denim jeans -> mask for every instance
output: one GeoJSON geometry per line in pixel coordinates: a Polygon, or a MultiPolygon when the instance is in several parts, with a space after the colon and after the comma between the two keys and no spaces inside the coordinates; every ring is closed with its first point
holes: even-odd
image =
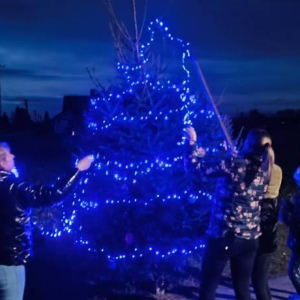
{"type": "Polygon", "coordinates": [[[202,300],[213,300],[223,271],[228,260],[230,260],[231,266],[231,272],[235,294],[237,300],[251,300],[249,286],[251,273],[258,246],[258,240],[249,240],[233,237],[235,236],[228,236],[220,239],[209,238],[205,251],[202,263],[202,279],[201,281],[199,299],[202,300]]]}
{"type": "Polygon", "coordinates": [[[254,264],[252,274],[252,284],[256,295],[256,299],[259,300],[271,300],[271,295],[268,282],[268,274],[270,262],[272,254],[270,253],[266,253],[268,254],[257,254],[254,264]]]}
{"type": "Polygon", "coordinates": [[[24,291],[25,287],[25,268],[23,265],[17,266],[10,266],[0,265],[0,300],[23,300],[24,291]]]}

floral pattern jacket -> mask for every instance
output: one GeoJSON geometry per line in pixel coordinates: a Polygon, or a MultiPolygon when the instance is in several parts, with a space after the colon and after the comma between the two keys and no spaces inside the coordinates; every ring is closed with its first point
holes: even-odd
{"type": "Polygon", "coordinates": [[[228,159],[215,162],[213,166],[206,163],[205,158],[201,158],[200,152],[198,146],[188,146],[186,153],[186,169],[191,172],[196,172],[195,176],[212,175],[216,175],[218,178],[213,199],[213,208],[209,227],[207,232],[210,237],[219,238],[225,237],[227,233],[233,233],[236,237],[246,239],[256,239],[261,235],[260,222],[261,221],[260,214],[261,207],[259,202],[263,199],[268,187],[267,173],[262,170],[262,159],[248,155],[239,155],[236,157],[230,156],[228,159]]]}

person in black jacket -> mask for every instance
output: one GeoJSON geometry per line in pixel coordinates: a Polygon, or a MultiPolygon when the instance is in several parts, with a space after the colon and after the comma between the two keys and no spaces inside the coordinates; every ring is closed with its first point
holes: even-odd
{"type": "MultiPolygon", "coordinates": [[[[282,179],[282,170],[278,165],[274,164],[271,172],[270,181],[268,186],[268,190],[265,196],[261,201],[260,205],[261,209],[261,230],[262,234],[259,239],[259,246],[256,258],[253,266],[252,275],[252,283],[256,296],[256,300],[271,300],[271,295],[268,283],[268,276],[269,266],[272,254],[277,250],[277,228],[279,217],[279,204],[278,197],[282,179]]],[[[275,156],[273,151],[272,155],[275,162],[275,156]]]]}
{"type": "Polygon", "coordinates": [[[25,287],[25,265],[30,255],[31,249],[31,225],[30,218],[31,208],[35,207],[50,206],[59,202],[70,193],[73,187],[79,179],[81,171],[85,171],[89,168],[93,160],[93,156],[88,156],[80,160],[75,168],[70,171],[67,176],[57,182],[55,186],[33,185],[19,180],[12,172],[15,166],[14,156],[10,151],[9,145],[5,143],[0,143],[0,300],[22,300],[25,287]]]}

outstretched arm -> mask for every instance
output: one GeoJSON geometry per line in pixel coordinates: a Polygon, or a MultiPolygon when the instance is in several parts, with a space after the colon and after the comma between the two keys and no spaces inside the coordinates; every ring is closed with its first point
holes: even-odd
{"type": "Polygon", "coordinates": [[[185,132],[188,140],[186,145],[184,162],[186,171],[190,172],[194,172],[201,167],[201,163],[200,159],[205,156],[206,152],[205,149],[197,146],[197,134],[194,128],[193,127],[189,127],[185,129],[185,132]]]}
{"type": "MultiPolygon", "coordinates": [[[[220,175],[220,173],[229,173],[229,167],[227,164],[228,162],[223,159],[214,161],[209,163],[202,158],[206,155],[205,149],[197,146],[197,133],[193,127],[189,127],[185,130],[188,141],[186,145],[185,158],[185,167],[188,172],[193,173],[196,171],[201,169],[202,172],[207,175],[220,175]]],[[[229,150],[226,147],[226,142],[225,145],[225,150],[229,150]]],[[[232,153],[231,157],[235,156],[232,153]]]]}
{"type": "Polygon", "coordinates": [[[81,172],[87,170],[90,166],[93,161],[93,156],[87,156],[79,161],[76,167],[70,171],[62,178],[58,180],[54,186],[36,185],[32,185],[25,182],[16,182],[11,185],[10,189],[10,193],[14,193],[18,200],[21,206],[25,208],[30,207],[37,207],[50,206],[62,201],[73,189],[80,178],[81,172]]]}

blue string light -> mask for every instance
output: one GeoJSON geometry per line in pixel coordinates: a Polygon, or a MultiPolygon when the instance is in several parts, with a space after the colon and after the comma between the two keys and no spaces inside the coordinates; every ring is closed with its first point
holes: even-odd
{"type": "MultiPolygon", "coordinates": [[[[170,110],[166,113],[160,112],[155,115],[150,111],[147,115],[143,115],[138,117],[136,116],[129,116],[129,115],[125,113],[121,113],[120,115],[115,116],[108,120],[106,119],[102,121],[99,125],[95,122],[91,122],[88,124],[88,128],[92,130],[96,130],[96,132],[99,128],[102,130],[108,129],[116,122],[120,122],[124,123],[125,122],[129,123],[135,121],[144,121],[164,119],[167,120],[171,115],[179,113],[183,111],[183,110],[187,107],[183,106],[179,109],[170,110]]],[[[188,125],[192,125],[192,123],[190,119],[196,119],[198,118],[198,114],[192,111],[190,111],[184,114],[184,124],[188,125]]],[[[202,110],[201,109],[200,114],[206,114],[206,118],[211,118],[216,114],[212,111],[210,111],[204,112],[206,111],[202,110]]]]}
{"type": "MultiPolygon", "coordinates": [[[[117,63],[117,69],[126,80],[128,88],[124,90],[114,91],[104,96],[94,97],[90,100],[91,106],[90,114],[101,114],[102,119],[98,121],[89,121],[87,127],[93,135],[98,131],[104,131],[120,124],[127,126],[137,123],[160,122],[168,122],[172,117],[181,118],[183,127],[187,125],[193,125],[193,121],[199,118],[211,119],[215,114],[210,110],[201,110],[195,113],[195,106],[197,102],[197,97],[191,93],[191,73],[187,66],[187,61],[191,59],[190,45],[175,37],[170,33],[169,28],[157,19],[149,25],[148,30],[150,34],[150,38],[148,42],[141,45],[140,62],[135,65],[129,65],[117,63]],[[176,46],[181,48],[181,66],[184,76],[180,83],[162,79],[156,80],[152,79],[147,68],[148,61],[147,52],[154,41],[157,33],[160,33],[176,46]],[[111,115],[103,113],[101,105],[106,102],[111,104],[124,102],[127,98],[146,86],[152,94],[165,92],[176,96],[182,105],[165,111],[154,111],[144,112],[139,115],[132,115],[128,112],[111,115]]],[[[147,199],[132,198],[116,199],[106,198],[91,200],[87,200],[85,184],[88,187],[90,177],[104,175],[118,181],[128,181],[134,185],[144,176],[148,176],[153,170],[168,171],[179,165],[183,166],[183,156],[159,158],[151,158],[137,162],[126,162],[102,157],[99,152],[96,156],[94,173],[90,172],[80,183],[81,191],[73,194],[69,213],[64,210],[65,206],[61,206],[63,210],[61,221],[61,228],[56,228],[51,231],[35,222],[43,235],[53,238],[58,238],[66,234],[77,234],[83,230],[82,224],[78,224],[78,214],[80,210],[94,210],[103,205],[141,205],[145,207],[157,201],[164,202],[187,200],[191,203],[204,199],[211,201],[213,197],[210,193],[201,190],[196,193],[192,193],[186,190],[179,193],[169,193],[163,196],[157,193],[154,197],[147,199]]],[[[81,237],[75,241],[75,245],[80,245],[90,252],[104,254],[109,260],[122,260],[128,258],[134,259],[143,257],[150,254],[162,258],[181,253],[185,256],[206,246],[203,242],[195,242],[194,245],[186,248],[170,247],[168,251],[159,247],[148,246],[142,249],[136,248],[133,252],[113,254],[104,247],[93,247],[91,241],[81,237]]],[[[206,152],[217,153],[220,149],[206,147],[206,152]]],[[[176,143],[180,147],[186,143],[186,136],[176,143]]]]}
{"type": "Polygon", "coordinates": [[[104,248],[95,248],[91,247],[89,241],[85,240],[81,238],[75,242],[75,243],[85,247],[89,252],[98,253],[104,254],[108,260],[121,260],[130,258],[131,259],[138,259],[150,255],[162,258],[166,258],[176,254],[187,255],[191,255],[194,251],[198,251],[205,248],[205,244],[202,240],[195,244],[195,246],[183,248],[174,247],[170,247],[169,250],[162,250],[158,247],[150,246],[142,250],[135,248],[133,252],[126,253],[115,255],[107,254],[108,250],[107,252],[104,248]]]}

